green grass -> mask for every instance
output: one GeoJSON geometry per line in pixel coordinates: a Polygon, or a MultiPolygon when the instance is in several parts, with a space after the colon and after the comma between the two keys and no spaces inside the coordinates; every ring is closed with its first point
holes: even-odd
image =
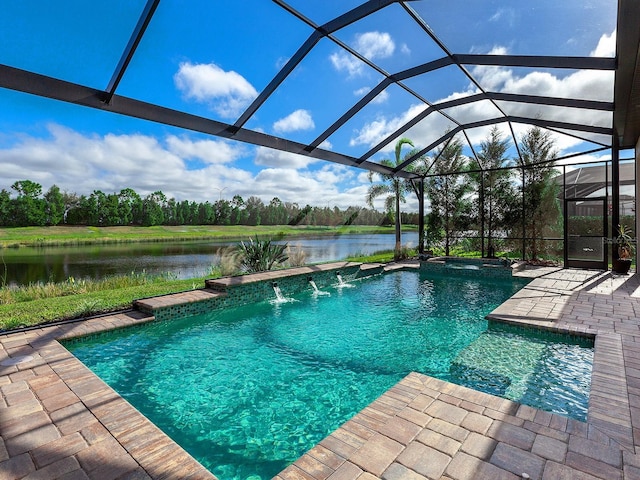
{"type": "Polygon", "coordinates": [[[351,262],[372,263],[384,263],[388,262],[393,261],[394,257],[394,253],[392,249],[387,251],[383,251],[377,252],[371,255],[357,255],[351,256],[346,258],[346,260],[351,262]]]}
{"type": "Polygon", "coordinates": [[[118,277],[112,277],[104,281],[86,282],[84,287],[73,292],[67,281],[60,284],[37,284],[24,287],[14,287],[12,293],[7,293],[10,287],[0,288],[0,330],[8,330],[24,327],[39,325],[62,320],[72,319],[131,308],[132,302],[136,299],[184,291],[204,287],[204,278],[181,280],[174,280],[163,278],[151,278],[137,284],[118,277]]]}
{"type": "MultiPolygon", "coordinates": [[[[389,233],[393,232],[393,227],[367,226],[299,226],[280,225],[276,226],[164,226],[142,227],[97,227],[73,226],[0,228],[0,248],[18,248],[22,246],[66,246],[96,244],[198,240],[225,239],[245,239],[257,235],[263,237],[276,237],[308,235],[324,235],[389,233]]],[[[410,226],[403,228],[407,231],[416,229],[410,226]]]]}

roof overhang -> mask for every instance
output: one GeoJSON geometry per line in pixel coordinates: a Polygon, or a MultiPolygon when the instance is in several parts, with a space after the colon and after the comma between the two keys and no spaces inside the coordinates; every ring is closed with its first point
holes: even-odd
{"type": "Polygon", "coordinates": [[[640,136],[640,27],[638,23],[640,19],[640,3],[636,0],[618,0],[617,55],[618,64],[615,76],[614,101],[615,106],[613,122],[614,130],[620,148],[634,148],[640,136]]]}

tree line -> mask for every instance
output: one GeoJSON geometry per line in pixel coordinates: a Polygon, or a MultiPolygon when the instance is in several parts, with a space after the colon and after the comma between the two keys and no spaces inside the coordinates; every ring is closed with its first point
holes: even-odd
{"type": "MultiPolygon", "coordinates": [[[[301,206],[296,203],[283,202],[275,196],[267,205],[259,197],[251,196],[245,200],[239,195],[235,195],[231,200],[221,199],[214,201],[199,202],[169,198],[159,190],[143,197],[130,188],[123,189],[118,193],[105,193],[97,189],[89,195],[80,195],[62,190],[55,184],[43,193],[42,185],[30,180],[20,180],[11,185],[11,191],[4,189],[0,191],[0,227],[7,227],[73,225],[108,226],[200,225],[325,225],[329,226],[348,225],[384,225],[393,221],[393,216],[371,209],[355,207],[341,208],[301,206]]],[[[417,223],[417,214],[403,214],[403,222],[417,223]]]]}

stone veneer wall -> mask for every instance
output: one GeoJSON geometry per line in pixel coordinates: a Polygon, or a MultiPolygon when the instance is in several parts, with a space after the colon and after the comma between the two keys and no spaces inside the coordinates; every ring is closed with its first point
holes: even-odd
{"type": "Polygon", "coordinates": [[[311,277],[320,290],[338,283],[336,275],[338,271],[345,282],[382,272],[382,268],[361,271],[359,263],[329,270],[319,270],[315,272],[291,275],[286,271],[282,271],[283,276],[274,278],[270,280],[252,281],[248,275],[247,282],[235,285],[224,285],[213,280],[207,282],[208,287],[224,294],[217,296],[213,296],[209,299],[197,302],[185,303],[158,308],[153,312],[156,319],[161,321],[207,313],[212,310],[234,307],[258,302],[275,298],[273,283],[277,283],[285,297],[297,294],[304,291],[312,291],[308,278],[311,277]]]}

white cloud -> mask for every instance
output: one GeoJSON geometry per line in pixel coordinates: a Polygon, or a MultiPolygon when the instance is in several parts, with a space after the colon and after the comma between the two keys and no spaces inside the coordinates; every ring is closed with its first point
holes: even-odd
{"type": "Polygon", "coordinates": [[[373,104],[381,104],[386,102],[389,98],[389,94],[387,90],[382,90],[372,101],[373,104]]]}
{"type": "Polygon", "coordinates": [[[233,145],[229,142],[222,140],[193,140],[187,137],[168,136],[166,140],[169,151],[185,159],[198,159],[210,164],[220,164],[232,162],[241,156],[243,150],[236,145],[233,145]]]}
{"type": "Polygon", "coordinates": [[[507,26],[513,27],[516,21],[517,15],[516,10],[512,8],[499,8],[489,19],[490,22],[504,22],[507,26]]]}
{"type": "MultiPolygon", "coordinates": [[[[7,188],[17,180],[29,179],[40,183],[45,191],[54,183],[64,190],[86,195],[97,189],[111,194],[129,186],[143,196],[160,189],[169,197],[199,201],[218,197],[218,188],[243,184],[252,178],[251,172],[225,166],[219,160],[199,151],[206,143],[194,141],[190,150],[188,138],[167,137],[165,141],[141,134],[119,135],[113,134],[88,136],[58,125],[50,125],[48,138],[39,138],[24,136],[10,148],[0,150],[0,169],[3,173],[0,188],[7,188]],[[194,167],[188,159],[181,154],[191,151],[188,156],[213,163],[211,165],[194,167]]],[[[244,147],[238,146],[238,151],[225,150],[232,158],[237,158],[244,147]]]]}
{"type": "Polygon", "coordinates": [[[323,206],[329,201],[331,207],[365,206],[364,199],[369,183],[365,172],[342,165],[324,162],[308,157],[257,147],[254,164],[269,167],[257,172],[247,160],[248,147],[229,142],[192,139],[187,136],[170,136],[159,138],[141,134],[121,135],[86,135],[58,125],[50,125],[47,138],[38,138],[27,135],[14,135],[18,139],[11,147],[0,149],[0,188],[8,189],[15,181],[27,179],[40,183],[45,191],[54,183],[64,190],[87,196],[94,190],[112,193],[131,187],[143,197],[159,189],[169,198],[201,202],[241,195],[245,200],[254,194],[266,202],[277,196],[283,201],[323,206]],[[246,160],[246,168],[232,168],[225,161],[227,157],[238,160],[242,157],[246,160]],[[210,154],[213,147],[222,151],[222,155],[210,154]]]}
{"type": "MultiPolygon", "coordinates": [[[[381,104],[386,102],[389,98],[389,94],[387,90],[384,90],[378,94],[370,103],[377,104],[381,104]]],[[[355,96],[362,97],[371,91],[371,87],[363,87],[358,89],[353,92],[355,96]]]]}
{"type": "Polygon", "coordinates": [[[609,35],[606,34],[602,35],[595,50],[590,53],[590,56],[597,57],[615,57],[616,51],[616,29],[609,35]]]}
{"type": "Polygon", "coordinates": [[[406,111],[399,116],[390,118],[384,116],[380,116],[374,120],[364,125],[363,128],[357,131],[355,136],[350,141],[350,146],[364,145],[373,146],[404,124],[427,108],[426,105],[421,104],[412,106],[406,111]]]}
{"type": "Polygon", "coordinates": [[[178,72],[174,76],[174,81],[177,88],[183,92],[186,98],[209,104],[213,110],[225,118],[232,118],[237,116],[257,97],[258,93],[254,87],[241,75],[234,71],[225,71],[214,63],[204,64],[195,64],[188,62],[180,63],[178,72]]]}
{"type": "Polygon", "coordinates": [[[391,57],[395,50],[395,44],[390,35],[385,32],[372,31],[356,35],[355,49],[365,57],[371,60],[391,57]]]}
{"type": "Polygon", "coordinates": [[[285,133],[303,130],[310,130],[316,127],[309,111],[302,109],[300,109],[293,112],[287,116],[275,122],[273,126],[274,131],[278,133],[285,133]]]}
{"type": "MultiPolygon", "coordinates": [[[[357,34],[352,46],[358,53],[370,60],[376,60],[390,57],[395,52],[395,43],[389,34],[385,32],[372,31],[359,34],[357,34]]],[[[362,74],[364,70],[365,64],[349,53],[342,50],[332,54],[329,58],[334,67],[338,71],[346,71],[351,78],[362,74]]]]}
{"type": "MultiPolygon", "coordinates": [[[[487,91],[516,93],[554,97],[609,101],[613,100],[613,72],[597,71],[580,70],[569,73],[562,71],[558,74],[554,72],[531,71],[523,74],[511,68],[487,66],[472,67],[473,74],[487,91]]],[[[507,104],[501,104],[509,115],[564,121],[590,125],[611,126],[612,117],[610,113],[605,112],[537,105],[511,102],[507,104]]],[[[361,145],[374,146],[423,110],[423,106],[415,105],[395,116],[380,116],[366,123],[354,133],[350,141],[351,146],[361,145]]],[[[450,124],[440,115],[432,114],[404,134],[423,146],[434,140],[434,132],[444,132],[450,124]]],[[[446,111],[463,124],[480,119],[491,119],[499,116],[494,106],[489,102],[475,102],[450,109],[446,111]]],[[[603,35],[592,54],[608,56],[615,41],[615,31],[610,35],[603,35]]],[[[559,150],[565,150],[579,144],[581,140],[563,135],[554,134],[559,150]]],[[[470,133],[471,140],[474,144],[483,140],[486,134],[485,129],[476,129],[470,133]]],[[[476,92],[472,86],[467,91],[454,93],[434,103],[469,95],[476,92]]],[[[504,46],[496,46],[491,50],[491,54],[499,55],[508,53],[504,46]]],[[[390,145],[382,151],[389,151],[394,145],[390,145]]]]}
{"type": "Polygon", "coordinates": [[[331,207],[336,206],[343,208],[350,206],[364,206],[364,202],[367,186],[359,184],[353,187],[343,188],[344,182],[356,176],[354,169],[340,165],[330,164],[325,164],[321,169],[312,171],[307,170],[303,171],[289,168],[267,168],[259,172],[252,181],[239,191],[243,198],[253,195],[258,196],[265,202],[277,196],[283,201],[295,202],[301,205],[311,205],[326,206],[328,202],[331,207]]]}
{"type": "Polygon", "coordinates": [[[279,168],[283,168],[283,167],[296,169],[305,168],[318,160],[311,157],[277,150],[265,147],[257,147],[254,162],[256,165],[279,168]]]}
{"type": "Polygon", "coordinates": [[[361,74],[363,71],[365,64],[357,58],[349,53],[344,51],[341,51],[331,54],[329,58],[332,64],[337,71],[346,71],[349,77],[354,77],[361,74]]]}

